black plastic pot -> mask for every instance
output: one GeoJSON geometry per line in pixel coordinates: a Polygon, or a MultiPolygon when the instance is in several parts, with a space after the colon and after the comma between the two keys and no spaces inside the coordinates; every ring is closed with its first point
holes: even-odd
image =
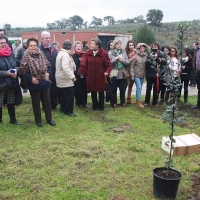
{"type": "Polygon", "coordinates": [[[165,170],[166,172],[166,168],[164,167],[160,168],[155,168],[153,171],[153,193],[154,197],[162,199],[176,199],[176,197],[180,180],[182,177],[181,173],[175,170],[170,169],[170,170],[175,171],[178,175],[179,177],[176,179],[169,179],[160,177],[155,173],[159,170],[165,170]]]}

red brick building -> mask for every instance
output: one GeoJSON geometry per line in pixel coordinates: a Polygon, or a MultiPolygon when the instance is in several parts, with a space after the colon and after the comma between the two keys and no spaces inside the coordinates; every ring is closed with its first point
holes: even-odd
{"type": "MultiPolygon", "coordinates": [[[[122,47],[124,48],[128,40],[132,39],[132,35],[130,34],[112,33],[91,32],[87,32],[71,31],[65,31],[67,32],[61,31],[50,31],[51,35],[51,42],[57,41],[60,45],[60,49],[65,40],[70,40],[74,45],[75,41],[88,41],[88,45],[90,45],[90,42],[92,38],[99,38],[102,42],[102,46],[105,50],[107,47],[107,45],[110,40],[119,39],[122,41],[122,47]]],[[[22,34],[22,40],[32,37],[37,38],[41,43],[41,32],[25,32],[23,33],[22,34]]]]}

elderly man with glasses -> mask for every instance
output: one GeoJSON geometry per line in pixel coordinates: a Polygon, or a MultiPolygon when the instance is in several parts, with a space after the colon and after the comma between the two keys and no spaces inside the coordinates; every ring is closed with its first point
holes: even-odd
{"type": "Polygon", "coordinates": [[[50,80],[51,78],[50,94],[51,104],[51,108],[52,110],[56,110],[58,97],[58,89],[56,85],[55,72],[56,58],[58,53],[56,49],[55,48],[51,46],[51,36],[49,32],[45,31],[44,30],[41,34],[41,37],[42,41],[40,46],[39,47],[42,52],[43,52],[47,59],[50,63],[52,67],[52,74],[50,80]]]}

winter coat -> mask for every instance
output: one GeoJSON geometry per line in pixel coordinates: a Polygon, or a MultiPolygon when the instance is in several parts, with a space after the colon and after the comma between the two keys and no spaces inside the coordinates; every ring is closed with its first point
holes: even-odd
{"type": "Polygon", "coordinates": [[[131,60],[129,60],[127,55],[125,51],[122,48],[121,52],[120,56],[121,54],[121,56],[125,61],[126,62],[121,64],[123,64],[123,68],[120,68],[119,70],[118,66],[118,62],[121,62],[117,60],[116,57],[118,56],[116,52],[114,51],[116,50],[110,50],[109,53],[109,57],[111,61],[112,67],[113,65],[112,69],[116,69],[118,70],[118,74],[116,79],[126,79],[126,78],[123,74],[123,70],[125,70],[129,72],[130,70],[129,71],[130,65],[129,67],[130,61],[131,60]]]}
{"type": "MultiPolygon", "coordinates": [[[[196,75],[196,76],[200,77],[200,71],[197,71],[196,68],[197,54],[198,51],[200,51],[200,47],[199,47],[195,50],[193,58],[193,70],[195,71],[196,75]]],[[[200,58],[197,59],[200,60],[200,58]]]]}
{"type": "Polygon", "coordinates": [[[159,65],[160,70],[161,69],[165,66],[167,62],[165,58],[164,53],[160,51],[158,51],[157,56],[156,60],[155,58],[154,60],[152,53],[148,56],[146,62],[145,61],[146,71],[146,75],[147,77],[156,78],[156,74],[157,72],[156,70],[159,65]]]}
{"type": "Polygon", "coordinates": [[[180,73],[182,69],[181,70],[181,65],[179,60],[178,59],[174,57],[170,57],[170,59],[168,61],[168,67],[170,71],[171,76],[178,77],[180,76],[180,73]],[[179,75],[174,69],[174,66],[175,68],[177,65],[177,70],[179,71],[179,75]]]}
{"type": "Polygon", "coordinates": [[[25,47],[23,47],[18,50],[16,58],[17,62],[17,66],[19,67],[20,66],[20,62],[24,54],[24,51],[28,48],[25,47]]]}
{"type": "MultiPolygon", "coordinates": [[[[47,81],[43,79],[39,84],[33,84],[32,81],[32,76],[30,72],[27,72],[23,75],[21,76],[26,79],[27,89],[32,90],[40,90],[45,88],[50,87],[50,81],[47,81]]],[[[47,69],[47,71],[51,76],[51,67],[50,65],[47,69]]]]}
{"type": "Polygon", "coordinates": [[[87,91],[90,92],[101,92],[105,91],[105,80],[104,73],[108,73],[108,75],[109,75],[112,69],[112,65],[108,56],[108,53],[102,48],[100,48],[98,52],[94,57],[93,52],[91,49],[86,52],[85,57],[81,60],[81,64],[80,68],[78,72],[79,74],[83,74],[86,78],[87,82],[87,91]]]}
{"type": "Polygon", "coordinates": [[[56,49],[55,48],[51,46],[48,48],[44,48],[43,44],[42,43],[39,47],[39,49],[43,52],[47,59],[50,63],[52,67],[52,71],[50,79],[53,81],[55,80],[55,74],[56,68],[55,70],[56,64],[56,58],[58,53],[56,49]]]}
{"type": "Polygon", "coordinates": [[[130,71],[131,77],[137,77],[142,78],[144,77],[146,72],[145,67],[145,63],[147,59],[147,55],[146,53],[140,54],[142,53],[137,53],[135,58],[130,64],[130,71]]]}
{"type": "Polygon", "coordinates": [[[71,57],[66,49],[62,49],[62,47],[56,59],[56,75],[55,73],[56,83],[57,87],[62,88],[69,87],[73,87],[74,85],[72,79],[75,78],[74,72],[76,69],[76,67],[72,57],[71,57]]]}
{"type": "Polygon", "coordinates": [[[19,44],[16,46],[14,43],[12,46],[13,52],[16,58],[18,50],[23,47],[19,44]]]}
{"type": "Polygon", "coordinates": [[[74,73],[77,80],[76,81],[74,84],[74,91],[75,95],[80,94],[82,94],[87,93],[87,89],[86,78],[81,75],[81,77],[78,73],[78,71],[80,67],[80,59],[81,59],[78,54],[74,53],[72,56],[76,66],[76,71],[74,73]]]}
{"type": "MultiPolygon", "coordinates": [[[[7,81],[4,79],[9,79],[9,82],[12,82],[12,85],[15,85],[14,93],[15,99],[15,105],[18,105],[22,103],[22,98],[21,87],[20,89],[18,78],[14,79],[8,76],[7,75],[7,71],[11,69],[17,69],[17,65],[15,57],[13,51],[9,57],[0,57],[0,82],[5,81],[7,81]]],[[[9,88],[8,89],[9,91],[9,88]]]]}
{"type": "Polygon", "coordinates": [[[192,70],[192,59],[189,59],[188,61],[182,64],[182,66],[185,66],[185,69],[182,69],[181,78],[181,80],[190,80],[191,76],[190,77],[190,73],[192,70]]]}

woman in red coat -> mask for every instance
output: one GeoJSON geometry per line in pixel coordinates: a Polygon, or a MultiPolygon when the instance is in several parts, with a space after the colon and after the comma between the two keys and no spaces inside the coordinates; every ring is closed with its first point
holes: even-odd
{"type": "Polygon", "coordinates": [[[89,50],[85,53],[85,57],[81,61],[81,66],[79,70],[79,74],[81,74],[85,76],[87,81],[87,92],[91,92],[92,102],[93,103],[92,108],[93,110],[97,110],[103,111],[104,109],[104,101],[105,81],[105,75],[107,76],[110,74],[112,67],[108,54],[102,47],[101,49],[102,41],[97,38],[95,38],[91,40],[91,46],[89,50]],[[97,93],[99,94],[99,98],[97,100],[97,93]]]}

